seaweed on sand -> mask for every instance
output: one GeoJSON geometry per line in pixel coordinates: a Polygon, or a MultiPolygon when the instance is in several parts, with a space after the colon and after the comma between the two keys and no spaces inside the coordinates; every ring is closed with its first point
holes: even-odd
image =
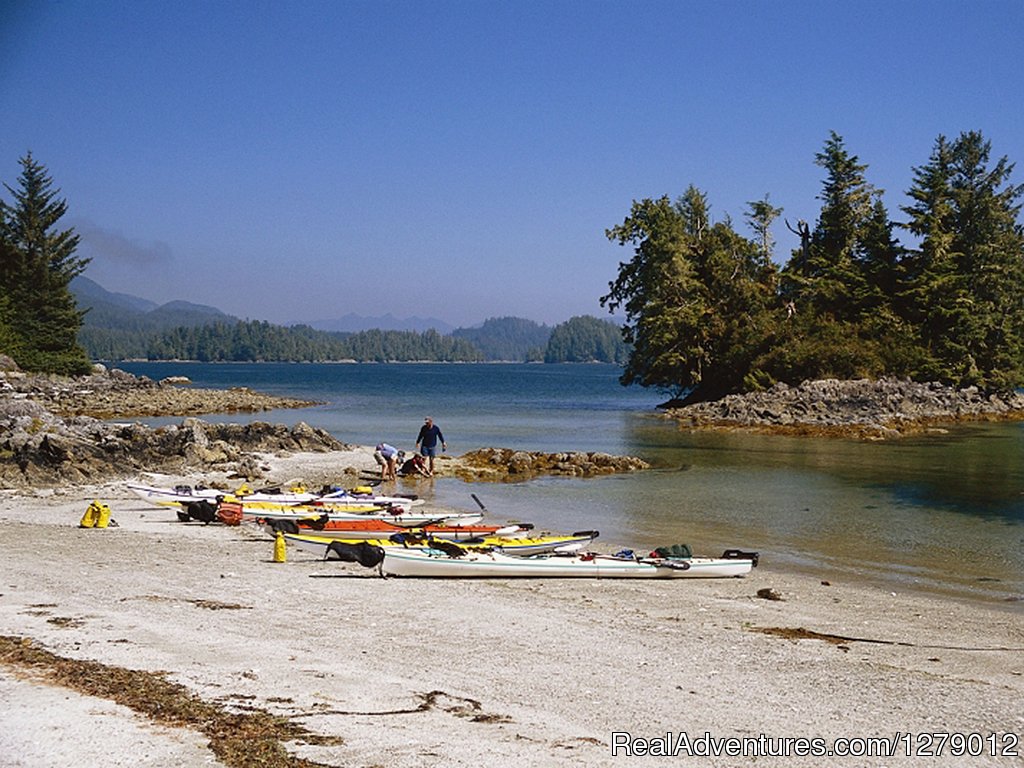
{"type": "Polygon", "coordinates": [[[219,705],[205,701],[182,685],[167,680],[164,673],[128,669],[92,661],[62,657],[35,644],[31,639],[14,636],[0,636],[0,663],[28,671],[34,675],[84,694],[114,701],[164,726],[192,728],[208,737],[212,751],[223,764],[232,768],[320,768],[325,765],[297,757],[287,752],[282,742],[296,741],[325,746],[341,744],[342,739],[315,734],[287,719],[262,710],[234,713],[219,705]]]}

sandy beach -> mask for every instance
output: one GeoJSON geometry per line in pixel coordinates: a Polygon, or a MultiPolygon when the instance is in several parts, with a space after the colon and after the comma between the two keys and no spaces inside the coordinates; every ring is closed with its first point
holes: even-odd
{"type": "MultiPolygon", "coordinates": [[[[740,579],[649,582],[572,580],[446,581],[387,579],[357,565],[325,562],[289,549],[287,563],[272,562],[273,542],[261,530],[178,523],[172,510],[149,507],[118,485],[0,493],[0,636],[0,766],[197,766],[246,764],[215,747],[225,735],[202,721],[272,714],[298,730],[275,741],[285,759],[262,764],[346,766],[528,765],[1024,766],[1024,615],[1019,604],[989,605],[838,581],[833,573],[795,574],[776,569],[768,551],[751,575],[740,579]],[[129,702],[112,693],[96,695],[81,680],[108,669],[153,674],[208,713],[197,727],[138,701],[147,694],[136,681],[129,702]],[[79,529],[79,519],[93,498],[109,503],[118,528],[79,529]],[[54,677],[57,663],[84,663],[89,675],[54,677]],[[799,753],[804,749],[849,751],[853,756],[799,753]],[[26,661],[27,648],[44,650],[46,660],[26,661]],[[788,756],[749,756],[754,748],[788,756]],[[767,588],[782,599],[758,597],[767,588]],[[893,754],[880,755],[885,738],[893,754]]],[[[343,454],[266,457],[276,477],[297,477],[372,459],[366,449],[343,454]]]]}

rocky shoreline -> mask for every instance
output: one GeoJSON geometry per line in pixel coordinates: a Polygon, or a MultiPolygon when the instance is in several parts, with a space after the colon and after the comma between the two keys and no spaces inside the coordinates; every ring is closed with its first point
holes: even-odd
{"type": "Polygon", "coordinates": [[[799,435],[848,437],[863,439],[891,439],[928,431],[941,431],[960,422],[1024,420],[1024,396],[1020,393],[999,394],[984,393],[974,387],[960,389],[933,382],[923,383],[900,379],[887,378],[878,380],[827,380],[807,381],[795,387],[780,383],[764,391],[728,396],[716,401],[666,408],[665,416],[694,429],[745,430],[799,435]]]}
{"type": "Polygon", "coordinates": [[[109,369],[97,364],[92,375],[81,377],[67,377],[25,373],[12,368],[13,362],[0,356],[0,401],[17,400],[31,400],[56,415],[65,418],[85,416],[104,420],[159,416],[195,416],[212,413],[247,413],[314,406],[317,402],[268,395],[243,387],[221,390],[191,387],[188,378],[172,377],[158,382],[146,377],[138,377],[119,369],[109,369]]]}
{"type": "Polygon", "coordinates": [[[590,477],[618,473],[638,471],[650,468],[649,464],[640,458],[628,456],[619,456],[598,452],[569,452],[549,453],[520,451],[502,448],[484,448],[464,454],[453,467],[452,474],[468,481],[519,481],[541,475],[561,475],[575,477],[590,477]]]}
{"type": "MultiPolygon", "coordinates": [[[[355,478],[375,468],[371,450],[342,443],[324,430],[300,422],[293,427],[257,421],[249,424],[214,424],[195,418],[195,414],[252,412],[309,406],[317,403],[267,395],[245,388],[218,390],[192,388],[186,379],[157,381],[98,365],[90,376],[74,378],[28,374],[17,370],[11,361],[0,359],[0,488],[25,488],[101,482],[148,473],[179,475],[201,472],[210,476],[209,484],[219,486],[233,480],[268,480],[265,454],[349,453],[344,467],[338,462],[319,476],[301,478],[311,485],[336,483],[343,474],[355,478]],[[184,416],[182,423],[153,429],[136,422],[112,422],[144,416],[184,416]]],[[[518,481],[542,474],[582,477],[646,469],[648,465],[640,459],[590,452],[554,453],[530,452],[496,448],[471,452],[461,457],[439,457],[435,475],[459,477],[467,481],[518,481]]]]}
{"type": "MultiPolygon", "coordinates": [[[[316,403],[267,395],[245,388],[218,390],[192,388],[187,380],[155,381],[98,365],[91,376],[74,378],[26,374],[0,355],[0,489],[101,482],[152,472],[169,474],[216,473],[227,479],[264,480],[267,470],[262,454],[349,452],[358,447],[343,444],[327,432],[301,422],[292,427],[258,421],[248,424],[211,424],[194,417],[198,414],[251,412],[311,406],[316,403]],[[114,421],[145,416],[183,416],[182,423],[153,429],[136,422],[114,421]]],[[[1024,394],[984,394],[975,388],[957,389],[938,384],[884,379],[876,381],[819,380],[790,387],[780,383],[765,391],[725,397],[719,401],[667,408],[664,416],[692,429],[748,430],[790,434],[889,439],[973,420],[1024,420],[1024,394]]],[[[639,458],[588,452],[545,453],[487,447],[458,457],[440,456],[436,474],[472,481],[515,482],[542,475],[585,477],[644,470],[650,466],[639,458]]],[[[358,475],[375,467],[369,449],[356,466],[336,467],[333,478],[304,478],[309,482],[334,482],[340,474],[358,475]]]]}
{"type": "Polygon", "coordinates": [[[219,471],[229,476],[252,480],[263,475],[258,452],[326,452],[348,448],[324,430],[299,422],[293,428],[261,422],[243,425],[206,423],[190,414],[220,412],[235,413],[310,406],[315,403],[267,395],[244,388],[217,390],[186,387],[181,380],[160,382],[98,365],[90,376],[72,378],[20,372],[9,360],[0,360],[0,468],[0,489],[101,482],[148,472],[179,474],[198,469],[219,471]],[[115,419],[165,415],[186,416],[180,424],[153,429],[136,422],[111,423],[115,419]]]}

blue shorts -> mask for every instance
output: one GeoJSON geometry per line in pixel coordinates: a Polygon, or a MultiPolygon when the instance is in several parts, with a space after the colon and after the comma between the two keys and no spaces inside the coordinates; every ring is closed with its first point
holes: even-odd
{"type": "Polygon", "coordinates": [[[420,454],[425,457],[436,457],[437,453],[437,449],[436,445],[431,447],[423,446],[421,447],[420,454]]]}

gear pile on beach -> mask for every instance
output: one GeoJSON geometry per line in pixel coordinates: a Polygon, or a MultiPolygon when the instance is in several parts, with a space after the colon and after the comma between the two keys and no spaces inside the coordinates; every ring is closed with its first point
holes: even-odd
{"type": "Polygon", "coordinates": [[[323,560],[333,559],[377,569],[381,575],[438,578],[619,578],[640,579],[721,578],[747,575],[759,563],[759,553],[728,548],[720,557],[695,557],[687,544],[675,544],[641,552],[625,548],[611,554],[588,549],[600,533],[594,529],[569,533],[536,532],[530,523],[484,524],[485,505],[473,493],[479,512],[430,510],[417,495],[386,495],[367,485],[349,489],[327,487],[312,493],[303,485],[255,490],[246,485],[231,494],[209,488],[180,485],[168,488],[132,482],[125,485],[135,494],[153,506],[175,509],[179,522],[236,526],[247,522],[261,528],[274,539],[274,562],[286,562],[288,546],[323,560]]]}

